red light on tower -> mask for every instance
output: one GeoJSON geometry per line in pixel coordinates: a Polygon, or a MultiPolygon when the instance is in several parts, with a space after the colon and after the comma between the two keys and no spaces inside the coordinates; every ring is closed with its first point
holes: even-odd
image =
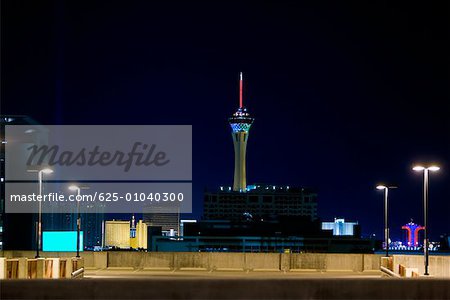
{"type": "Polygon", "coordinates": [[[241,71],[240,73],[240,95],[239,100],[240,98],[240,103],[239,107],[242,108],[243,106],[243,75],[241,71]]]}

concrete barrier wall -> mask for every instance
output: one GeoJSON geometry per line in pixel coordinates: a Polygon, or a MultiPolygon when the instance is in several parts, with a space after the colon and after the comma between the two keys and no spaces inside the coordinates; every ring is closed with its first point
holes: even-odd
{"type": "MultiPolygon", "coordinates": [[[[347,270],[359,272],[380,269],[380,255],[366,254],[334,254],[312,253],[289,254],[271,253],[240,253],[206,252],[146,252],[124,251],[108,251],[106,252],[81,252],[85,267],[101,269],[108,268],[121,268],[174,270],[236,270],[252,270],[256,271],[260,270],[271,271],[308,270],[322,271],[347,270]]],[[[35,251],[4,251],[4,257],[34,257],[35,251]]],[[[76,253],[60,252],[41,252],[42,257],[74,257],[76,253]]]]}
{"type": "MultiPolygon", "coordinates": [[[[418,272],[420,275],[424,274],[424,256],[420,255],[393,255],[393,260],[394,272],[399,273],[399,265],[402,265],[407,268],[417,268],[418,272]]],[[[429,274],[435,277],[450,277],[450,256],[437,256],[433,255],[429,257],[429,274]]]]}
{"type": "Polygon", "coordinates": [[[173,270],[174,268],[174,253],[170,252],[147,252],[149,253],[144,253],[144,257],[143,266],[144,269],[160,269],[165,270],[163,269],[173,270]]]}
{"type": "Polygon", "coordinates": [[[376,270],[380,270],[381,263],[381,259],[382,255],[368,254],[363,254],[363,271],[369,271],[376,270]]]}
{"type": "MultiPolygon", "coordinates": [[[[207,252],[154,252],[109,251],[105,252],[80,252],[81,256],[84,260],[84,267],[89,268],[104,269],[109,267],[142,269],[181,270],[206,270],[211,271],[218,270],[245,270],[288,271],[302,270],[325,271],[343,270],[359,272],[376,270],[380,270],[380,262],[382,255],[366,254],[336,254],[314,253],[287,254],[273,253],[229,253],[207,252]]],[[[398,268],[400,264],[408,268],[417,268],[420,275],[424,273],[424,263],[422,255],[393,255],[394,271],[398,273],[398,268]]],[[[450,277],[450,256],[441,256],[431,255],[430,260],[429,274],[438,277],[450,277]]],[[[35,251],[3,251],[2,256],[8,258],[19,258],[23,257],[34,258],[35,251]]],[[[59,257],[68,258],[76,256],[76,252],[41,252],[41,256],[45,258],[54,258],[59,257]]]]}
{"type": "MultiPolygon", "coordinates": [[[[441,277],[450,277],[450,257],[446,256],[431,256],[430,259],[430,266],[431,266],[430,270],[430,274],[441,277]]],[[[414,267],[416,266],[411,266],[414,267]]]]}
{"type": "Polygon", "coordinates": [[[107,267],[111,267],[115,268],[120,267],[127,267],[138,268],[142,267],[143,263],[143,252],[136,252],[115,251],[111,252],[108,252],[107,267]]]}
{"type": "Polygon", "coordinates": [[[254,270],[281,271],[281,254],[273,253],[244,253],[245,261],[245,270],[254,270]]]}
{"type": "Polygon", "coordinates": [[[204,252],[178,252],[174,254],[174,266],[176,270],[186,270],[191,269],[206,270],[210,270],[210,253],[204,252]]]}
{"type": "Polygon", "coordinates": [[[234,253],[202,252],[111,252],[106,252],[108,255],[108,267],[126,267],[150,269],[191,270],[252,270],[256,271],[260,270],[271,271],[288,271],[292,269],[305,269],[321,271],[332,271],[336,270],[361,272],[366,270],[379,270],[380,266],[380,256],[367,254],[289,254],[267,253],[234,253]]]}
{"type": "Polygon", "coordinates": [[[86,263],[86,257],[88,257],[88,255],[82,255],[82,256],[85,260],[85,266],[88,267],[92,268],[97,268],[102,269],[107,268],[108,264],[108,253],[106,252],[93,252],[93,262],[88,265],[86,263]]]}
{"type": "Polygon", "coordinates": [[[245,255],[242,253],[227,253],[212,252],[210,255],[210,268],[213,270],[230,270],[243,271],[246,269],[245,262],[245,255]]]}
{"type": "Polygon", "coordinates": [[[307,253],[303,254],[289,254],[289,270],[307,269],[310,270],[318,270],[318,271],[326,269],[326,254],[310,254],[307,253]]]}
{"type": "Polygon", "coordinates": [[[326,254],[326,270],[330,271],[335,270],[348,270],[356,272],[363,272],[363,263],[364,259],[362,254],[326,254]]]}

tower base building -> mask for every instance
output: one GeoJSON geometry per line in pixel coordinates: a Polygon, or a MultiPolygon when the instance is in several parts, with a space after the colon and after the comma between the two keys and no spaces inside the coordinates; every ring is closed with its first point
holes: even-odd
{"type": "Polygon", "coordinates": [[[312,221],[317,220],[317,193],[312,190],[298,187],[267,185],[249,185],[244,193],[232,191],[231,187],[220,187],[220,190],[216,192],[206,192],[204,195],[204,220],[226,220],[237,221],[266,220],[279,219],[285,217],[305,217],[312,221]]]}

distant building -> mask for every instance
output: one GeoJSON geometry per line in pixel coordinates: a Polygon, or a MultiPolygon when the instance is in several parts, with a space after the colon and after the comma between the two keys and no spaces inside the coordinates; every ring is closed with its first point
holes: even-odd
{"type": "Polygon", "coordinates": [[[133,227],[129,233],[133,232],[132,236],[130,235],[130,247],[136,249],[147,249],[148,241],[147,224],[145,223],[141,220],[140,219],[134,229],[133,227]]]}
{"type": "Polygon", "coordinates": [[[119,221],[114,220],[110,221],[105,221],[105,247],[115,247],[124,249],[128,249],[131,247],[130,240],[130,221],[119,221]]]}
{"type": "MultiPolygon", "coordinates": [[[[6,172],[6,160],[9,160],[9,166],[17,167],[17,164],[11,163],[11,159],[17,159],[16,157],[10,158],[6,157],[5,145],[8,145],[9,151],[20,153],[27,153],[23,150],[29,145],[41,142],[47,138],[45,126],[39,124],[34,120],[28,116],[2,115],[0,118],[0,138],[1,142],[0,147],[0,250],[4,244],[4,249],[31,249],[35,248],[35,223],[37,219],[37,214],[5,214],[4,200],[5,194],[6,172]],[[29,125],[34,127],[29,132],[25,131],[26,139],[20,143],[8,143],[5,138],[5,130],[7,125],[29,125]],[[2,228],[5,232],[2,238],[2,228]],[[37,126],[39,131],[34,131],[37,126]]],[[[88,248],[92,248],[96,246],[101,246],[102,236],[102,222],[104,218],[103,210],[105,206],[100,205],[89,208],[90,213],[82,214],[81,219],[81,229],[84,233],[83,237],[84,245],[88,248]]],[[[42,215],[42,231],[67,231],[76,230],[76,223],[77,215],[75,210],[69,213],[62,203],[49,206],[53,213],[46,213],[42,215]]]]}
{"type": "Polygon", "coordinates": [[[147,224],[140,219],[136,225],[135,222],[134,215],[130,226],[130,221],[123,221],[113,220],[105,221],[105,237],[104,246],[122,249],[147,249],[148,240],[147,239],[147,224]]]}
{"type": "Polygon", "coordinates": [[[246,219],[259,220],[270,220],[282,217],[306,217],[313,221],[317,219],[317,194],[312,190],[298,187],[267,185],[252,185],[247,187],[246,193],[232,191],[231,187],[220,187],[220,190],[216,192],[206,192],[204,195],[204,211],[203,218],[206,220],[222,220],[241,221],[246,219]]]}
{"type": "Polygon", "coordinates": [[[180,236],[184,236],[185,234],[185,225],[188,224],[197,223],[197,220],[191,220],[185,219],[181,219],[180,222],[180,236]]]}
{"type": "Polygon", "coordinates": [[[356,236],[359,230],[357,230],[358,226],[358,222],[346,222],[345,219],[341,218],[335,218],[334,222],[322,222],[322,230],[328,231],[332,231],[333,235],[336,236],[356,236]]]}
{"type": "Polygon", "coordinates": [[[217,237],[205,236],[185,237],[179,240],[168,237],[159,236],[154,238],[153,243],[149,250],[154,251],[189,252],[248,252],[295,253],[310,252],[323,253],[327,252],[336,253],[372,253],[377,246],[376,240],[355,238],[351,237],[344,239],[337,237],[319,238],[259,236],[225,236],[217,237]]]}
{"type": "Polygon", "coordinates": [[[174,236],[179,234],[180,228],[179,229],[180,223],[180,214],[176,212],[169,211],[167,206],[159,205],[153,205],[144,208],[143,213],[143,217],[144,221],[148,226],[155,227],[160,227],[162,235],[167,236],[174,236]]]}
{"type": "MultiPolygon", "coordinates": [[[[9,250],[28,250],[34,248],[35,232],[35,223],[37,219],[35,214],[5,214],[5,185],[8,178],[6,178],[6,160],[7,160],[5,148],[8,142],[6,139],[5,132],[6,126],[11,125],[39,125],[35,120],[27,116],[19,115],[0,115],[0,249],[9,250]]],[[[11,144],[7,147],[14,147],[11,144]]],[[[10,165],[14,165],[11,161],[10,161],[10,165]]]]}
{"type": "Polygon", "coordinates": [[[98,205],[91,205],[91,207],[88,206],[86,209],[92,211],[88,213],[83,213],[81,217],[81,228],[84,232],[84,244],[86,248],[91,249],[102,246],[103,234],[102,229],[104,221],[105,221],[104,204],[98,205]]]}
{"type": "MultiPolygon", "coordinates": [[[[84,233],[83,237],[84,247],[88,249],[92,249],[97,246],[102,247],[102,224],[105,218],[104,209],[104,204],[99,204],[95,205],[86,205],[86,213],[81,213],[81,229],[84,233]]],[[[77,214],[75,208],[72,207],[73,212],[67,212],[67,207],[64,208],[63,204],[58,203],[58,205],[53,205],[52,213],[43,214],[43,223],[42,225],[45,230],[52,231],[65,231],[76,230],[76,226],[77,214]]]]}
{"type": "Polygon", "coordinates": [[[203,220],[193,223],[185,223],[183,227],[184,237],[189,236],[230,236],[245,236],[272,237],[276,238],[281,237],[328,237],[332,236],[324,233],[320,228],[320,223],[317,221],[312,221],[304,217],[281,217],[276,220],[266,220],[262,221],[258,220],[233,221],[227,220],[203,220]]]}

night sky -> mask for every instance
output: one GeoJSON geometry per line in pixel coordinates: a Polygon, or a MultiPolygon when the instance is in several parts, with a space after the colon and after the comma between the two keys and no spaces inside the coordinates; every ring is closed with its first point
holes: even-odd
{"type": "Polygon", "coordinates": [[[449,7],[442,1],[418,3],[382,1],[325,1],[270,3],[233,1],[181,2],[157,1],[33,1],[3,0],[1,4],[1,114],[26,114],[43,124],[193,124],[193,163],[194,215],[185,217],[200,217],[202,210],[202,194],[205,187],[213,189],[220,185],[232,185],[234,155],[228,118],[238,107],[238,74],[243,70],[245,82],[244,104],[256,119],[250,133],[247,157],[247,182],[310,186],[319,191],[319,215],[324,220],[340,217],[361,222],[363,235],[374,233],[381,238],[383,227],[383,196],[374,187],[379,181],[389,181],[401,187],[391,193],[391,235],[394,240],[403,236],[399,226],[410,221],[423,222],[421,175],[410,170],[414,162],[438,162],[443,170],[431,175],[430,198],[430,233],[433,239],[450,232],[450,180],[449,27],[449,7]]]}

